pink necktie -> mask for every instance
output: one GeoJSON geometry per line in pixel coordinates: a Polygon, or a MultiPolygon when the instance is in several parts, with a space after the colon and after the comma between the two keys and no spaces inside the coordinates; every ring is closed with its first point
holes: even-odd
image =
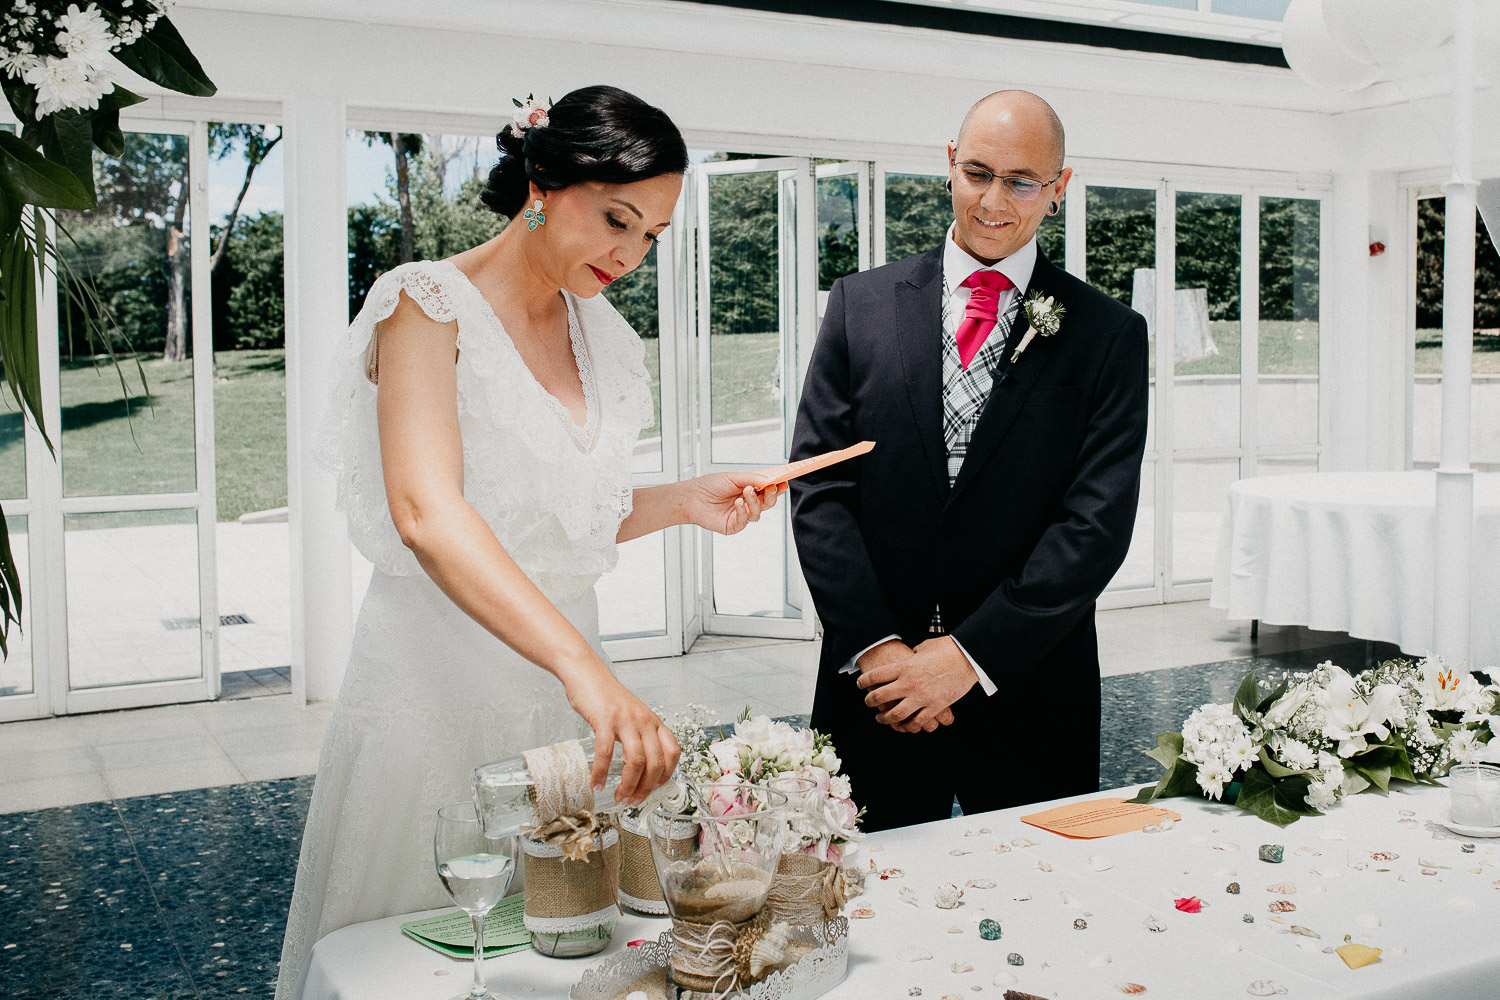
{"type": "Polygon", "coordinates": [[[962,367],[966,370],[970,362],[980,349],[997,321],[998,296],[1001,291],[1013,287],[1012,282],[1001,272],[990,270],[977,270],[962,282],[962,286],[972,289],[965,311],[964,317],[956,331],[956,338],[962,367]]]}

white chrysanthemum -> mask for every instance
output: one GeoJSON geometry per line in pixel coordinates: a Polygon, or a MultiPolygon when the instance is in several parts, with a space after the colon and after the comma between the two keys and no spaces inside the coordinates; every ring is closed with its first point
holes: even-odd
{"type": "Polygon", "coordinates": [[[45,58],[26,72],[23,80],[37,90],[37,118],[65,109],[80,110],[96,108],[100,97],[111,88],[112,82],[103,69],[92,71],[86,64],[70,58],[45,58]]]}
{"type": "Polygon", "coordinates": [[[1317,759],[1311,748],[1305,743],[1296,739],[1287,739],[1280,749],[1280,756],[1283,763],[1290,768],[1301,770],[1307,770],[1312,768],[1317,764],[1317,759]]]}
{"type": "Polygon", "coordinates": [[[1255,762],[1257,758],[1257,748],[1250,739],[1247,734],[1232,741],[1225,751],[1224,758],[1232,773],[1241,770],[1248,770],[1255,762]]]}
{"type": "Polygon", "coordinates": [[[23,78],[27,72],[40,63],[40,59],[28,51],[21,51],[17,50],[0,54],[0,71],[11,77],[23,78]]]}
{"type": "Polygon", "coordinates": [[[1474,730],[1463,729],[1455,732],[1450,739],[1448,746],[1449,752],[1455,763],[1474,763],[1480,745],[1477,741],[1478,733],[1474,730]]]}
{"type": "Polygon", "coordinates": [[[1325,811],[1336,803],[1338,798],[1337,790],[1338,785],[1328,782],[1313,782],[1309,787],[1305,797],[1308,806],[1319,811],[1325,811]]]}
{"type": "Polygon", "coordinates": [[[57,29],[56,43],[67,56],[80,61],[91,67],[102,66],[114,41],[108,23],[92,3],[82,10],[75,4],[71,4],[65,13],[59,15],[55,24],[57,29]]]}
{"type": "Polygon", "coordinates": [[[1216,762],[1198,767],[1197,781],[1204,794],[1216,800],[1221,800],[1224,784],[1230,780],[1231,776],[1228,770],[1221,763],[1216,762]]]}
{"type": "Polygon", "coordinates": [[[849,798],[852,792],[850,779],[846,775],[836,774],[831,777],[829,784],[829,795],[834,798],[843,799],[849,798]]]}

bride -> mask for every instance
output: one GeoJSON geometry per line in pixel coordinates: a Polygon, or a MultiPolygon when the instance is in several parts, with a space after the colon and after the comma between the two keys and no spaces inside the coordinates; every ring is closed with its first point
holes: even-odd
{"type": "Polygon", "coordinates": [[[594,584],[616,561],[616,543],[684,522],[732,535],[773,505],[784,485],[757,492],[745,476],[724,473],[632,491],[629,462],[637,435],[654,417],[640,339],[599,293],[612,281],[634,269],[668,224],[688,162],[684,140],[665,113],[614,87],[574,90],[548,109],[527,103],[496,139],[502,154],[481,200],[512,221],[498,237],[446,260],[401,265],[374,283],[338,354],[324,459],[336,474],[353,541],[376,568],[358,617],[349,667],[328,726],[308,814],[280,966],[277,999],[300,996],[310,950],[319,937],[352,923],[446,904],[431,862],[432,820],[439,805],[467,798],[472,767],[592,730],[597,740],[592,782],[601,787],[617,742],[624,760],[619,800],[636,803],[671,774],[679,754],[672,732],[613,675],[600,645],[594,584]]]}

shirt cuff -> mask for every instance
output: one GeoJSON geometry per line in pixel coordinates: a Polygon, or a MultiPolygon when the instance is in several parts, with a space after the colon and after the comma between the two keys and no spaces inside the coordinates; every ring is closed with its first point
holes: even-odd
{"type": "Polygon", "coordinates": [[[858,659],[875,647],[892,640],[899,640],[900,636],[896,634],[890,634],[863,648],[841,667],[840,674],[859,673],[858,659]]]}
{"type": "Polygon", "coordinates": [[[988,697],[994,695],[998,689],[996,685],[956,638],[950,634],[949,637],[968,660],[976,675],[981,688],[988,697]]]}

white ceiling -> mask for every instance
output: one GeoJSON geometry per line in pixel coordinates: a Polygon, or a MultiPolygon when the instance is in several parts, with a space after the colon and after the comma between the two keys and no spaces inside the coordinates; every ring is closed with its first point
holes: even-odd
{"type": "Polygon", "coordinates": [[[1288,0],[895,0],[904,3],[1147,31],[1165,34],[1215,39],[1279,47],[1281,43],[1281,17],[1288,0]],[[1257,17],[1237,16],[1214,12],[1216,8],[1263,14],[1257,17]]]}

